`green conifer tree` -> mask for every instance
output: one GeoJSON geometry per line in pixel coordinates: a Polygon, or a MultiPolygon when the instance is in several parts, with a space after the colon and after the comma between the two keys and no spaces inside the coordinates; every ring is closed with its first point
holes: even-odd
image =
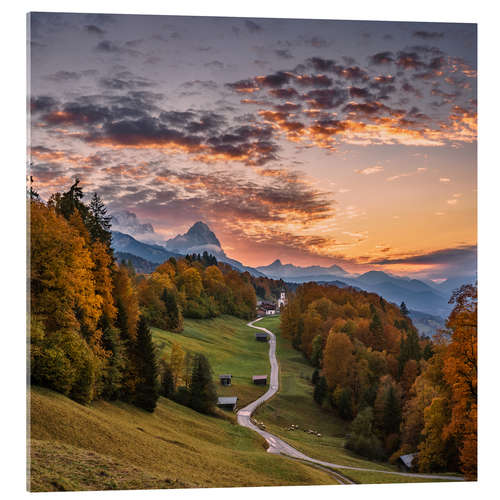
{"type": "Polygon", "coordinates": [[[190,402],[189,406],[195,410],[202,413],[208,414],[214,411],[217,399],[217,395],[214,383],[213,384],[211,369],[207,358],[202,354],[196,354],[193,361],[193,366],[190,387],[190,402]]]}
{"type": "Polygon", "coordinates": [[[158,378],[158,370],[155,349],[152,339],[151,333],[146,321],[145,317],[141,315],[138,324],[136,346],[139,382],[135,388],[134,401],[135,405],[148,411],[153,412],[156,406],[159,395],[158,378]]]}

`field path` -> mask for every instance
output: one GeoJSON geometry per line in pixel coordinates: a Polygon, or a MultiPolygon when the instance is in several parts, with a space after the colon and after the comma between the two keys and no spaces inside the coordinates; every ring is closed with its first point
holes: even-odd
{"type": "Polygon", "coordinates": [[[247,326],[267,333],[269,337],[269,356],[271,367],[270,383],[267,392],[254,401],[238,411],[237,416],[238,424],[251,429],[258,433],[265,439],[269,446],[267,450],[269,453],[280,454],[298,460],[302,461],[314,466],[324,468],[343,484],[355,484],[350,479],[330,469],[340,469],[372,472],[427,479],[437,479],[453,481],[463,481],[463,477],[428,474],[419,474],[402,472],[382,471],[374,469],[369,469],[326,462],[312,458],[304,454],[287,443],[280,438],[262,429],[253,423],[251,419],[252,415],[256,409],[276,394],[279,389],[279,367],[276,355],[276,336],[268,329],[254,325],[263,318],[259,318],[248,323],[247,326]]]}

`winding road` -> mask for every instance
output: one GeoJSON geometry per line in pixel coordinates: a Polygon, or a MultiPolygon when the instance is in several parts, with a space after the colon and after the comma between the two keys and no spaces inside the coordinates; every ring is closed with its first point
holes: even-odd
{"type": "Polygon", "coordinates": [[[253,423],[251,418],[256,409],[276,394],[279,389],[279,367],[276,355],[276,337],[272,332],[263,327],[255,326],[255,323],[263,318],[259,318],[248,323],[247,326],[266,332],[269,337],[269,356],[271,367],[270,383],[267,392],[251,403],[241,409],[237,413],[237,420],[239,425],[252,429],[263,437],[269,445],[267,450],[269,453],[280,454],[309,464],[326,471],[343,484],[354,484],[354,481],[331,469],[339,469],[372,472],[383,474],[388,474],[425,479],[438,479],[450,481],[463,481],[463,477],[428,474],[421,474],[401,472],[385,471],[342,465],[319,460],[309,457],[287,443],[280,438],[262,429],[253,423]]]}

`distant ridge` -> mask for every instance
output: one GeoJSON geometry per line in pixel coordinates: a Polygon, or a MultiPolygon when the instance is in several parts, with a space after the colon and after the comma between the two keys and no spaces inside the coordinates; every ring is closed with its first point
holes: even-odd
{"type": "Polygon", "coordinates": [[[157,245],[140,242],[130,235],[116,231],[112,231],[112,247],[115,251],[134,255],[153,263],[160,264],[172,257],[178,258],[184,256],[177,253],[166,250],[164,247],[157,245]]]}
{"type": "Polygon", "coordinates": [[[350,274],[336,264],[328,267],[316,266],[318,265],[312,266],[302,267],[291,264],[282,264],[281,259],[276,259],[273,263],[267,266],[260,266],[255,268],[267,276],[277,279],[304,278],[319,277],[323,278],[327,276],[346,276],[350,274]]]}

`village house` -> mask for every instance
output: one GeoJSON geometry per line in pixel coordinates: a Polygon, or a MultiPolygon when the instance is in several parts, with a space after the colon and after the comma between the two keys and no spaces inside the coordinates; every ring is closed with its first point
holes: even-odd
{"type": "Polygon", "coordinates": [[[229,386],[231,385],[232,375],[230,374],[221,374],[223,375],[219,375],[219,377],[221,385],[225,386],[229,386]]]}
{"type": "Polygon", "coordinates": [[[412,454],[401,455],[398,459],[398,464],[400,468],[401,469],[407,472],[413,470],[415,466],[413,462],[414,462],[414,460],[417,455],[417,453],[410,453],[412,454]]]}
{"type": "Polygon", "coordinates": [[[255,334],[255,338],[257,341],[266,342],[268,341],[268,334],[264,332],[260,331],[262,332],[256,332],[255,334]]]}
{"type": "Polygon", "coordinates": [[[235,397],[219,397],[217,402],[217,406],[222,409],[234,411],[234,410],[236,406],[238,397],[234,396],[235,397]]]}
{"type": "Polygon", "coordinates": [[[266,385],[267,383],[267,375],[256,375],[252,377],[252,380],[253,384],[258,385],[266,385]]]}
{"type": "Polygon", "coordinates": [[[258,316],[262,316],[273,315],[277,313],[277,310],[276,305],[270,303],[262,302],[261,302],[259,306],[257,308],[257,314],[258,316]]]}

